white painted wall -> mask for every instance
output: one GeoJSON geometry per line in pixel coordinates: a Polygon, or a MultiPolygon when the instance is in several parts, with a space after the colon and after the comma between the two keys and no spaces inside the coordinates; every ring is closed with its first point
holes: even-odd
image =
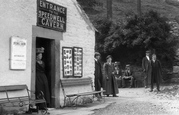
{"type": "MultiPolygon", "coordinates": [[[[67,8],[67,28],[65,33],[63,33],[63,40],[62,40],[60,45],[61,49],[60,51],[61,51],[60,59],[61,74],[60,78],[64,79],[63,78],[62,57],[62,47],[74,47],[74,46],[83,48],[83,78],[86,77],[92,77],[93,80],[94,76],[94,56],[95,38],[95,31],[91,29],[87,23],[81,15],[81,10],[76,7],[77,2],[75,1],[77,0],[48,0],[55,3],[59,3],[59,5],[61,5],[67,8]]],[[[65,87],[66,94],[78,93],[86,91],[91,91],[91,86],[87,85],[84,85],[80,86],[65,87]]],[[[61,89],[60,94],[60,102],[62,106],[63,104],[63,94],[61,89]]],[[[68,79],[70,79],[69,77],[68,79]]]]}
{"type": "MultiPolygon", "coordinates": [[[[67,7],[67,29],[65,33],[63,33],[63,41],[61,41],[61,50],[63,46],[68,47],[75,47],[73,46],[82,47],[83,49],[83,59],[84,57],[83,64],[83,77],[94,77],[94,56],[95,38],[95,32],[92,30],[91,30],[89,26],[85,21],[80,14],[80,13],[74,4],[76,4],[76,0],[49,0],[60,4],[61,5],[65,7],[67,7]]],[[[62,64],[61,62],[61,77],[62,75],[62,64]]],[[[59,58],[62,59],[62,57],[59,58]]],[[[61,52],[62,54],[62,49],[61,52]]]]}
{"type": "MultiPolygon", "coordinates": [[[[1,65],[0,68],[0,86],[5,85],[27,84],[30,89],[31,85],[31,60],[32,38],[32,25],[36,25],[36,18],[37,4],[36,6],[37,1],[35,0],[0,0],[0,23],[1,27],[0,32],[0,40],[1,38],[0,47],[0,55],[1,53],[0,60],[1,65]],[[12,36],[19,36],[19,37],[27,39],[27,66],[25,70],[21,71],[14,71],[9,69],[10,60],[9,62],[10,54],[10,37],[12,36]]],[[[76,0],[48,0],[46,1],[52,2],[58,4],[67,8],[67,28],[66,32],[63,33],[63,41],[61,41],[61,50],[63,46],[68,47],[74,47],[74,46],[83,48],[83,77],[94,77],[94,52],[95,38],[95,34],[94,30],[92,30],[84,19],[81,15],[81,11],[75,6],[76,2],[76,0]]],[[[77,87],[72,89],[70,88],[69,92],[73,90],[78,91],[76,92],[83,91],[88,89],[90,88],[84,89],[84,86],[83,89],[77,87]]],[[[62,78],[63,73],[62,68],[62,56],[58,58],[60,58],[61,76],[58,76],[62,78]]],[[[59,53],[62,53],[62,49],[61,52],[59,53]]]]}
{"type": "Polygon", "coordinates": [[[10,85],[23,84],[27,84],[30,88],[31,72],[31,49],[32,29],[32,25],[36,25],[36,0],[0,0],[0,23],[1,27],[0,32],[0,40],[1,38],[0,47],[0,55],[1,53],[0,60],[1,65],[0,68],[0,85],[10,85]],[[10,60],[10,37],[12,36],[19,36],[19,37],[27,39],[27,65],[25,70],[21,71],[17,71],[11,70],[9,68],[10,60]]]}

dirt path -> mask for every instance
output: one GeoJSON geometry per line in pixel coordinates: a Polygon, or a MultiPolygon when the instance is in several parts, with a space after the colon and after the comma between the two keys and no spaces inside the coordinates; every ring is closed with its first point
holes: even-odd
{"type": "Polygon", "coordinates": [[[168,95],[165,91],[166,87],[161,87],[161,92],[159,93],[155,91],[153,92],[149,92],[149,89],[139,88],[125,88],[119,89],[120,93],[117,95],[120,97],[106,97],[106,101],[113,101],[114,103],[107,107],[103,109],[98,110],[97,109],[93,115],[150,115],[148,114],[157,115],[179,115],[179,98],[175,95],[176,96],[168,95]]]}

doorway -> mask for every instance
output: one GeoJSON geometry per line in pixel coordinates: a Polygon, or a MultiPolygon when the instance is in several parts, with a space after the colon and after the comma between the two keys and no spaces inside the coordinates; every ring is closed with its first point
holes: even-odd
{"type": "Polygon", "coordinates": [[[54,88],[53,90],[54,86],[53,86],[55,83],[55,46],[54,48],[55,44],[55,40],[54,39],[50,39],[46,38],[36,37],[36,48],[40,48],[43,47],[45,49],[43,55],[42,61],[44,62],[45,66],[45,73],[47,77],[50,93],[50,105],[47,107],[52,107],[56,106],[53,104],[55,103],[52,95],[54,95],[54,88]]]}

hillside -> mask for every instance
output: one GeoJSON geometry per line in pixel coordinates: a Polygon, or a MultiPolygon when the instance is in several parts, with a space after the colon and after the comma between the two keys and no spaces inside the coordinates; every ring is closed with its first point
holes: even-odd
{"type": "MultiPolygon", "coordinates": [[[[175,17],[179,17],[179,3],[175,2],[178,0],[141,0],[141,5],[142,13],[147,12],[145,11],[153,10],[158,12],[163,16],[165,16],[172,20],[175,19],[177,18],[175,17]]],[[[120,21],[125,20],[126,16],[131,15],[137,14],[137,0],[113,0],[113,5],[112,3],[113,11],[113,20],[120,21]]],[[[92,8],[84,6],[84,5],[82,6],[85,11],[89,17],[91,21],[95,24],[95,20],[97,20],[100,18],[106,18],[106,0],[97,0],[98,3],[99,1],[98,5],[97,5],[92,8]]]]}

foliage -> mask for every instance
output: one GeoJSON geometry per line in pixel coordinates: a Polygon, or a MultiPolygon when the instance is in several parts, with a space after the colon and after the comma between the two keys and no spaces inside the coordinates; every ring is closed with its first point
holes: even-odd
{"type": "Polygon", "coordinates": [[[99,3],[95,0],[77,0],[82,6],[87,7],[92,7],[96,5],[97,4],[99,3]]]}
{"type": "Polygon", "coordinates": [[[159,58],[160,59],[165,62],[171,63],[173,61],[175,54],[176,48],[175,50],[177,44],[176,37],[170,33],[171,29],[170,25],[166,22],[168,22],[168,19],[165,17],[161,17],[158,13],[153,11],[150,11],[146,13],[141,17],[138,17],[136,16],[132,19],[129,20],[128,23],[125,28],[127,31],[125,39],[125,43],[131,47],[140,46],[144,49],[149,49],[153,50],[154,48],[154,52],[156,52],[159,58]]]}
{"type": "Polygon", "coordinates": [[[106,0],[76,0],[81,4],[83,8],[98,31],[96,35],[96,51],[102,52],[102,60],[105,61],[106,55],[110,54],[114,57],[114,61],[119,61],[123,63],[123,64],[128,63],[134,63],[140,65],[146,49],[150,49],[156,51],[157,54],[163,65],[172,65],[173,59],[175,52],[178,36],[177,37],[178,30],[176,30],[176,26],[172,28],[169,22],[172,20],[176,20],[178,16],[179,7],[173,1],[167,0],[163,1],[155,0],[142,0],[142,9],[143,15],[140,17],[137,16],[136,1],[130,0],[113,0],[113,17],[112,22],[106,19],[106,0]],[[149,11],[152,9],[153,11],[149,11]]]}
{"type": "Polygon", "coordinates": [[[171,28],[169,24],[167,22],[167,18],[163,17],[160,16],[157,12],[153,11],[150,11],[139,17],[136,15],[132,17],[129,17],[126,24],[116,23],[112,21],[104,20],[102,20],[98,21],[98,29],[100,34],[97,35],[96,45],[96,49],[103,54],[112,54],[115,56],[114,60],[125,60],[122,62],[139,64],[141,63],[141,59],[144,55],[146,49],[149,49],[158,54],[159,59],[168,64],[172,62],[174,58],[176,45],[177,44],[176,39],[176,37],[172,34],[171,33],[171,28]]]}
{"type": "Polygon", "coordinates": [[[77,1],[83,8],[87,14],[92,13],[94,14],[99,13],[95,8],[95,6],[101,6],[102,4],[103,3],[96,1],[98,0],[77,0],[77,1]]]}
{"type": "Polygon", "coordinates": [[[167,19],[163,17],[160,17],[158,13],[153,11],[149,11],[141,17],[136,16],[132,19],[129,20],[128,23],[125,28],[127,30],[126,37],[126,44],[130,44],[131,46],[140,45],[141,45],[146,48],[155,48],[159,44],[163,44],[161,43],[166,42],[167,39],[170,35],[170,26],[171,25],[167,24],[167,19]]]}

